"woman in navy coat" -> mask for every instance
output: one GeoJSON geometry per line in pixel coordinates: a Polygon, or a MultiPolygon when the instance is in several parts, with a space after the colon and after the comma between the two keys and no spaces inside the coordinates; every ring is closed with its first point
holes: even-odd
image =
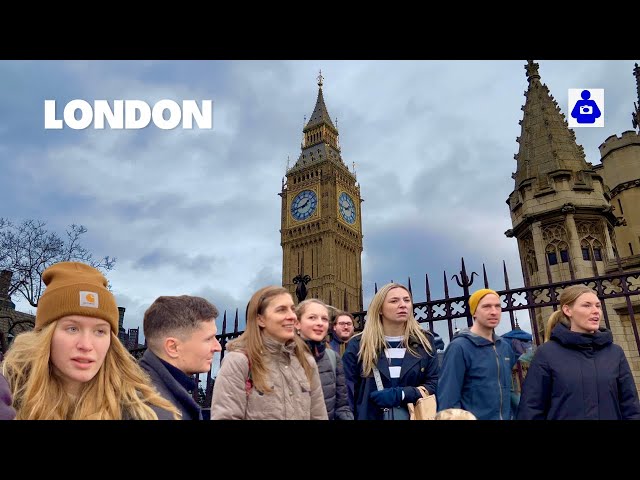
{"type": "Polygon", "coordinates": [[[560,309],[552,314],[548,321],[545,337],[545,343],[538,348],[529,367],[523,386],[517,419],[578,420],[603,420],[640,419],[640,408],[637,391],[629,365],[622,348],[614,343],[611,331],[600,327],[601,303],[595,292],[585,285],[574,285],[564,289],[560,296],[560,309]]]}
{"type": "Polygon", "coordinates": [[[407,288],[397,283],[391,283],[382,287],[373,298],[368,310],[366,323],[363,331],[350,339],[342,358],[347,381],[353,383],[353,391],[349,391],[356,420],[371,419],[383,419],[385,409],[404,413],[403,418],[408,418],[407,403],[414,403],[422,396],[417,386],[424,386],[430,394],[436,394],[439,367],[431,333],[423,330],[414,316],[411,295],[407,288]],[[383,388],[379,392],[373,375],[373,366],[378,368],[383,388]]]}

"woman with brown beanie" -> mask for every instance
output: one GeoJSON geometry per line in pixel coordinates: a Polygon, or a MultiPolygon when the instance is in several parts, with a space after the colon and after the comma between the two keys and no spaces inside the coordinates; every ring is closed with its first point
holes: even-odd
{"type": "Polygon", "coordinates": [[[599,327],[602,314],[600,299],[592,289],[584,285],[575,285],[563,289],[559,299],[560,308],[550,316],[545,333],[545,343],[536,350],[523,384],[517,420],[605,420],[640,419],[640,408],[637,391],[623,348],[613,343],[612,331],[599,327]]]}
{"type": "Polygon", "coordinates": [[[48,267],[41,275],[46,288],[38,303],[34,330],[20,334],[14,339],[2,365],[2,372],[9,382],[18,419],[50,420],[103,419],[158,419],[150,404],[173,413],[174,418],[179,418],[179,413],[173,405],[157,393],[147,376],[117,337],[119,314],[114,296],[107,288],[107,280],[98,270],[86,264],[75,262],[61,262],[48,267]]]}

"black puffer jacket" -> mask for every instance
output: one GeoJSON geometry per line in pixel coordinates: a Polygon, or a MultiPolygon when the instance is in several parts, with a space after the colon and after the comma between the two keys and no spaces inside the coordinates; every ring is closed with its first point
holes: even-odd
{"type": "Polygon", "coordinates": [[[329,420],[353,420],[354,418],[352,411],[349,405],[347,388],[342,361],[339,354],[336,354],[336,368],[335,373],[329,356],[331,353],[326,353],[326,342],[317,342],[310,340],[305,341],[316,361],[318,368],[326,407],[329,420]]]}
{"type": "Polygon", "coordinates": [[[614,344],[611,332],[603,328],[593,334],[584,334],[573,332],[564,324],[560,323],[552,329],[551,340],[540,346],[535,353],[524,381],[517,419],[580,420],[599,420],[640,419],[640,407],[637,390],[625,354],[619,345],[614,344]]]}

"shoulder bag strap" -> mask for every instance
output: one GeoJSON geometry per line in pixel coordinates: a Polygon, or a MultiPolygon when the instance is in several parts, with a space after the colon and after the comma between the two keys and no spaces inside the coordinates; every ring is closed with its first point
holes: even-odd
{"type": "Polygon", "coordinates": [[[381,380],[380,373],[377,367],[373,365],[373,372],[376,385],[378,390],[383,390],[384,388],[381,380]]]}

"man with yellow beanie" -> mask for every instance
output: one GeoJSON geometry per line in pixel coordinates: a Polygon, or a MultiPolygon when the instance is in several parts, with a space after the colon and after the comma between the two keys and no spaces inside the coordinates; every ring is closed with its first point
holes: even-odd
{"type": "Polygon", "coordinates": [[[474,321],[473,326],[458,333],[451,341],[445,351],[437,391],[438,411],[453,408],[460,408],[471,412],[480,420],[507,420],[511,418],[510,392],[511,388],[511,370],[517,359],[508,342],[495,334],[494,330],[501,320],[501,301],[497,292],[490,289],[480,289],[472,294],[468,301],[469,309],[474,321]]]}

